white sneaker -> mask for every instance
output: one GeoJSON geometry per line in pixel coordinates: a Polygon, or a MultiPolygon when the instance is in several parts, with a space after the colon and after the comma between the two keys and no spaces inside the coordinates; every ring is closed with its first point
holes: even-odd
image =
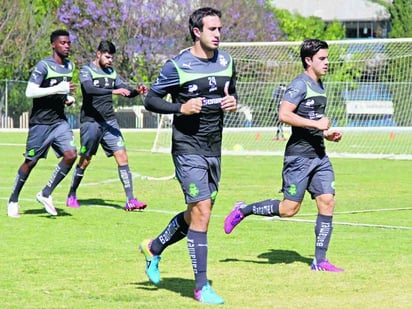
{"type": "Polygon", "coordinates": [[[18,218],[20,216],[19,213],[19,206],[17,202],[9,202],[8,205],[8,216],[11,217],[18,218]]]}
{"type": "Polygon", "coordinates": [[[41,190],[36,196],[37,201],[43,204],[44,207],[47,212],[48,213],[53,216],[57,216],[58,214],[53,204],[52,198],[51,194],[49,197],[45,197],[43,196],[41,190]]]}

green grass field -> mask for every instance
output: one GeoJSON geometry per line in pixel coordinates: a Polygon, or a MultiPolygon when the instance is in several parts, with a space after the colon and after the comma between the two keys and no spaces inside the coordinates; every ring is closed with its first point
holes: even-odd
{"type": "MultiPolygon", "coordinates": [[[[343,159],[332,158],[336,173],[337,201],[334,232],[328,256],[333,263],[345,269],[345,273],[326,273],[309,271],[314,251],[314,220],[316,216],[316,205],[307,197],[299,214],[290,221],[270,220],[255,216],[248,217],[230,236],[223,233],[223,220],[235,201],[242,200],[249,202],[269,198],[280,198],[282,157],[224,156],[221,185],[209,230],[209,277],[216,291],[225,299],[225,308],[410,308],[412,301],[412,218],[411,161],[343,159]]],[[[174,174],[170,154],[152,154],[150,150],[155,133],[125,133],[128,149],[130,166],[136,177],[134,181],[136,196],[150,204],[145,211],[129,213],[121,210],[125,200],[114,159],[105,157],[101,149],[87,171],[77,194],[82,208],[72,210],[64,205],[71,177],[71,173],[52,194],[59,213],[57,217],[49,217],[40,204],[35,201],[35,195],[45,185],[58,161],[51,151],[47,160],[41,160],[30,176],[20,196],[20,219],[9,218],[6,214],[6,205],[17,169],[22,162],[26,133],[4,133],[0,134],[0,194],[3,212],[0,216],[0,308],[200,308],[204,306],[193,300],[193,275],[185,241],[173,245],[164,252],[160,266],[162,280],[158,288],[149,283],[144,272],[145,262],[136,248],[142,239],[156,236],[176,213],[184,208],[183,199],[177,180],[148,180],[141,176],[162,177],[174,174]]]]}

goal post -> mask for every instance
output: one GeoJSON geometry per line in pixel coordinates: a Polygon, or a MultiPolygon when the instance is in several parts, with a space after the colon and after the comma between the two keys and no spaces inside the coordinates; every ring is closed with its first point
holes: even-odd
{"type": "MultiPolygon", "coordinates": [[[[338,143],[326,142],[327,152],[332,156],[370,158],[387,158],[412,159],[412,97],[409,92],[412,87],[412,39],[370,39],[329,41],[329,71],[322,79],[326,88],[328,99],[326,115],[332,119],[333,127],[340,129],[344,133],[342,141],[338,143]]],[[[225,127],[223,133],[223,153],[242,154],[282,155],[286,141],[274,139],[276,131],[276,114],[279,98],[274,90],[282,85],[288,85],[303,69],[299,54],[301,42],[260,42],[254,43],[238,42],[236,43],[221,43],[220,47],[231,54],[235,61],[237,73],[238,111],[233,113],[225,113],[225,127]]],[[[159,122],[159,127],[152,151],[170,151],[170,137],[171,117],[162,115],[159,122]]],[[[290,127],[284,126],[286,138],[290,135],[290,127]]]]}

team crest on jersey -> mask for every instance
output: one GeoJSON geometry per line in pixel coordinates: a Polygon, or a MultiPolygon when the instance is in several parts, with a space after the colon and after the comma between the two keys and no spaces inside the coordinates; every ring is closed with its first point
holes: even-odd
{"type": "Polygon", "coordinates": [[[225,67],[228,65],[228,61],[227,60],[223,55],[219,55],[218,60],[221,65],[225,67]]]}

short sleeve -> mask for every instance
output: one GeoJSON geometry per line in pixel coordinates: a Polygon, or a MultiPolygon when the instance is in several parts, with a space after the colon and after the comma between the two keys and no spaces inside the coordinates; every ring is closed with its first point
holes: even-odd
{"type": "Polygon", "coordinates": [[[296,105],[303,101],[306,95],[306,86],[305,82],[301,79],[295,79],[295,80],[291,82],[287,88],[283,97],[283,100],[292,103],[296,105]]]}

